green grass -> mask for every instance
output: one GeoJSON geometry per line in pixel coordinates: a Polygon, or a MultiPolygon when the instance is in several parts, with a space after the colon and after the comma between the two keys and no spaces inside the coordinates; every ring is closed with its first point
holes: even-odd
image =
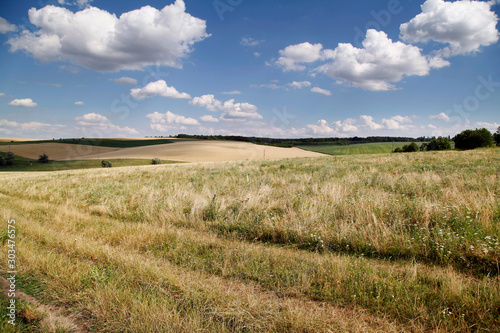
{"type": "Polygon", "coordinates": [[[297,147],[302,149],[331,155],[345,155],[368,154],[373,154],[390,153],[397,147],[402,147],[407,144],[410,144],[407,142],[388,142],[386,143],[376,143],[354,144],[347,145],[343,146],[335,145],[302,145],[297,147]]]}
{"type": "Polygon", "coordinates": [[[10,298],[8,298],[4,295],[0,293],[0,331],[7,333],[19,333],[42,332],[40,325],[40,319],[36,313],[36,316],[32,316],[33,312],[29,304],[16,298],[16,314],[15,325],[11,325],[8,321],[10,320],[6,315],[9,313],[7,308],[10,304],[10,298]]]}
{"type": "MultiPolygon", "coordinates": [[[[84,169],[101,168],[101,160],[84,160],[62,161],[51,161],[48,163],[38,163],[37,160],[16,156],[15,164],[10,166],[6,165],[0,166],[0,172],[22,172],[45,171],[56,171],[80,169],[84,169]]],[[[113,167],[138,166],[147,165],[151,165],[151,159],[110,159],[109,161],[112,163],[113,167]]],[[[181,162],[161,160],[163,164],[181,163],[181,162]]],[[[5,157],[5,153],[0,152],[0,155],[5,157]]]]}
{"type": "Polygon", "coordinates": [[[51,140],[30,141],[12,142],[4,142],[0,143],[0,145],[16,145],[25,144],[48,143],[57,143],[78,144],[85,145],[106,147],[117,148],[128,148],[155,145],[172,143],[182,141],[187,141],[190,139],[159,139],[137,140],[127,140],[105,139],[94,138],[90,139],[73,139],[51,140]]]}

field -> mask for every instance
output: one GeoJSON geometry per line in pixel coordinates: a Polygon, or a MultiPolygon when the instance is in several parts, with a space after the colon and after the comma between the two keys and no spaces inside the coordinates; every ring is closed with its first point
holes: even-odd
{"type": "Polygon", "coordinates": [[[396,147],[402,147],[410,143],[407,142],[385,142],[381,143],[372,143],[343,145],[304,145],[298,147],[307,150],[331,155],[346,155],[369,154],[376,154],[391,153],[396,147]]]}
{"type": "Polygon", "coordinates": [[[110,160],[127,159],[150,159],[158,157],[163,160],[190,162],[202,162],[251,160],[272,159],[321,156],[322,154],[295,148],[284,148],[265,146],[242,142],[222,141],[180,141],[164,144],[149,144],[149,140],[133,140],[134,146],[115,147],[118,140],[111,140],[115,146],[108,147],[86,144],[77,144],[53,142],[6,144],[0,146],[0,152],[12,151],[15,155],[36,160],[40,154],[46,153],[50,160],[65,161],[75,160],[106,159],[110,160]],[[138,142],[146,142],[146,145],[138,146],[138,142]]]}
{"type": "MultiPolygon", "coordinates": [[[[7,243],[7,220],[15,217],[18,279],[26,286],[23,290],[43,302],[59,309],[84,331],[104,332],[437,332],[500,331],[500,156],[498,148],[463,152],[437,152],[226,162],[62,171],[55,173],[21,173],[0,175],[0,194],[3,225],[0,229],[0,239],[7,243]]],[[[7,253],[6,249],[0,253],[0,268],[6,271],[7,253]]],[[[24,307],[23,314],[37,312],[36,307],[24,307]]],[[[66,322],[58,328],[72,326],[66,322]]]]}

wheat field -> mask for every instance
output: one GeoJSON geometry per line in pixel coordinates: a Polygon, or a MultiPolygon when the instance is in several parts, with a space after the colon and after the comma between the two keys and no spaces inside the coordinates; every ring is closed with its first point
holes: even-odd
{"type": "MultiPolygon", "coordinates": [[[[59,308],[93,332],[500,332],[500,149],[483,150],[306,158],[265,161],[220,162],[207,164],[184,164],[0,175],[0,194],[3,220],[0,235],[5,244],[8,219],[16,219],[19,285],[42,302],[59,308]]],[[[7,251],[1,251],[0,268],[6,271],[7,251]]]]}

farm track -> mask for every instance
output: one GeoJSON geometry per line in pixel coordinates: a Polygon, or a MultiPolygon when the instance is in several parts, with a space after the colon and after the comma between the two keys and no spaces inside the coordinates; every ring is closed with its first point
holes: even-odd
{"type": "MultiPolygon", "coordinates": [[[[84,260],[89,267],[113,267],[117,274],[135,269],[139,265],[150,274],[148,283],[137,275],[131,283],[148,288],[147,292],[175,302],[196,302],[190,294],[193,289],[199,292],[195,297],[205,297],[200,301],[209,303],[214,296],[225,298],[230,303],[211,305],[203,311],[207,320],[219,321],[228,327],[256,331],[267,331],[270,327],[277,331],[294,331],[327,332],[331,331],[356,332],[398,332],[405,331],[402,326],[380,316],[375,316],[360,308],[340,308],[322,301],[316,301],[304,295],[267,290],[250,281],[227,276],[219,276],[205,272],[182,267],[148,251],[143,246],[139,248],[126,244],[130,235],[118,240],[111,233],[100,237],[98,233],[86,232],[84,228],[75,234],[74,226],[67,222],[67,218],[77,218],[79,222],[98,224],[114,223],[114,228],[136,229],[140,234],[138,244],[147,244],[148,240],[140,235],[158,233],[158,228],[152,225],[142,225],[93,216],[83,210],[63,205],[39,203],[27,200],[1,195],[4,208],[16,213],[20,221],[31,222],[21,228],[21,238],[20,251],[27,267],[36,266],[35,262],[45,256],[44,264],[46,271],[36,272],[28,267],[26,274],[33,274],[42,281],[55,280],[61,277],[57,271],[50,269],[50,258],[67,263],[84,260]],[[277,311],[280,315],[272,318],[266,315],[277,311]]],[[[44,295],[64,308],[73,309],[85,314],[88,324],[95,329],[104,323],[105,331],[112,331],[115,324],[112,319],[102,317],[93,311],[99,300],[87,296],[82,299],[77,295],[70,295],[63,297],[48,292],[44,295]]],[[[166,225],[167,232],[190,237],[191,241],[205,243],[215,240],[215,236],[198,233],[191,230],[184,230],[166,225]]],[[[222,241],[224,247],[266,247],[264,246],[235,241],[222,241]]],[[[109,293],[124,292],[117,283],[109,293]]],[[[61,283],[54,286],[55,289],[65,289],[69,287],[61,283]]],[[[168,322],[156,324],[168,326],[168,322]]]]}

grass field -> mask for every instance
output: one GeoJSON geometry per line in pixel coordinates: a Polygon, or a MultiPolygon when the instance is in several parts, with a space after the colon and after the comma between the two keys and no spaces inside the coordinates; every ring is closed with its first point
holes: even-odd
{"type": "MultiPolygon", "coordinates": [[[[49,163],[38,163],[37,160],[16,156],[14,165],[6,165],[0,166],[0,172],[24,172],[47,171],[56,171],[67,170],[82,169],[101,168],[101,160],[85,160],[63,161],[49,161],[49,163]]],[[[138,166],[151,164],[151,159],[111,159],[108,161],[112,162],[113,167],[138,166]]],[[[173,161],[162,161],[163,164],[180,163],[173,161]]],[[[0,152],[0,155],[5,158],[6,153],[0,152]]]]}
{"type": "Polygon", "coordinates": [[[402,147],[409,142],[387,142],[385,143],[376,143],[354,144],[347,145],[343,146],[335,145],[307,145],[299,146],[299,148],[316,152],[332,155],[345,155],[368,154],[376,154],[391,153],[394,149],[398,147],[402,147]]]}
{"type": "MultiPolygon", "coordinates": [[[[436,332],[500,331],[500,149],[484,149],[475,151],[323,157],[272,161],[249,161],[192,165],[168,165],[151,168],[127,168],[69,171],[52,174],[23,173],[0,176],[0,203],[3,224],[0,230],[0,240],[7,240],[7,219],[15,217],[17,230],[18,275],[36,289],[41,300],[60,307],[87,323],[92,332],[436,332]]],[[[0,267],[4,269],[8,254],[6,250],[0,252],[0,267]]]]}

